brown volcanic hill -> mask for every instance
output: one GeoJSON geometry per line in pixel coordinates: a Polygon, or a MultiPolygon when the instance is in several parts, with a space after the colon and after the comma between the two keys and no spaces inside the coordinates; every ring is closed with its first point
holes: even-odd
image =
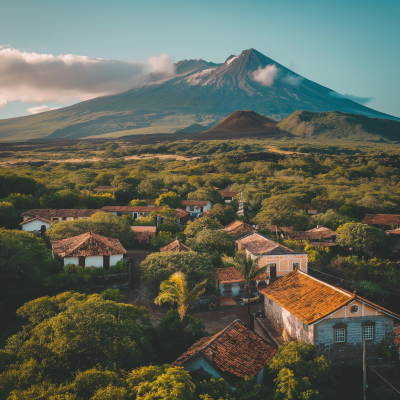
{"type": "Polygon", "coordinates": [[[216,134],[235,135],[240,134],[244,136],[258,135],[261,134],[271,136],[292,136],[292,135],[276,127],[278,123],[251,110],[245,111],[236,111],[209,129],[203,132],[202,135],[211,133],[216,134]]]}

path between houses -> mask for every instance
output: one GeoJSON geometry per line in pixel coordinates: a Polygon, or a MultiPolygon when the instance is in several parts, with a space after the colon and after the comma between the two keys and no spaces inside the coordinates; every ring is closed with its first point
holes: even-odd
{"type": "MultiPolygon", "coordinates": [[[[236,307],[220,308],[214,311],[203,311],[191,312],[190,315],[197,319],[201,319],[205,325],[208,332],[211,333],[219,331],[224,328],[236,319],[239,319],[247,325],[248,320],[247,311],[247,306],[238,306],[236,307]]],[[[155,322],[159,322],[166,314],[169,309],[163,308],[154,304],[154,299],[157,294],[157,288],[145,285],[143,283],[135,284],[133,281],[133,287],[129,289],[120,291],[124,296],[124,302],[129,303],[138,307],[143,306],[147,308],[151,313],[152,318],[155,322]]],[[[133,276],[138,276],[140,264],[147,256],[150,252],[146,250],[129,250],[127,251],[132,263],[133,276]]],[[[271,344],[275,345],[274,341],[265,333],[258,323],[255,323],[255,332],[265,340],[271,344]]],[[[251,313],[255,313],[263,308],[262,304],[255,303],[251,305],[251,313]]]]}

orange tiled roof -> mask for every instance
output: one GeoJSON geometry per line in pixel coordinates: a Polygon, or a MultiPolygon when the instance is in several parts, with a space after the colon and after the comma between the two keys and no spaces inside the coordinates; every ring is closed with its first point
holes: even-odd
{"type": "Polygon", "coordinates": [[[225,190],[218,190],[218,193],[223,197],[234,197],[240,193],[241,192],[237,192],[225,190]]]}
{"type": "Polygon", "coordinates": [[[231,223],[225,227],[225,230],[231,235],[235,237],[238,237],[243,235],[247,233],[254,232],[256,231],[256,229],[252,227],[252,226],[241,221],[236,220],[231,223]]]}
{"type": "Polygon", "coordinates": [[[205,201],[201,200],[182,200],[182,205],[185,206],[198,206],[203,207],[209,204],[211,202],[208,200],[205,201]]]}
{"type": "Polygon", "coordinates": [[[48,219],[54,217],[72,217],[76,218],[83,217],[89,217],[95,213],[101,211],[97,209],[35,209],[33,210],[27,211],[21,214],[21,217],[29,216],[34,217],[40,217],[48,219]]]}
{"type": "Polygon", "coordinates": [[[394,234],[399,235],[400,233],[400,228],[395,229],[386,231],[387,234],[394,234]]]}
{"type": "Polygon", "coordinates": [[[73,237],[57,241],[51,241],[54,256],[69,257],[87,256],[110,255],[126,254],[126,251],[118,239],[109,238],[90,232],[73,237]]]}
{"type": "Polygon", "coordinates": [[[259,290],[266,296],[284,308],[305,323],[309,325],[317,322],[335,312],[356,299],[368,304],[396,318],[400,318],[399,316],[367,300],[341,289],[335,287],[308,275],[298,270],[295,270],[259,290]]]}
{"type": "Polygon", "coordinates": [[[182,366],[199,353],[210,362],[215,367],[223,373],[228,373],[240,378],[252,376],[256,376],[273,357],[277,350],[268,344],[256,334],[244,326],[240,320],[236,320],[223,330],[214,336],[203,338],[197,342],[186,352],[175,361],[171,366],[182,366]]]}
{"type": "Polygon", "coordinates": [[[269,239],[258,233],[255,233],[236,240],[236,244],[240,245],[253,254],[257,255],[266,254],[272,255],[299,254],[306,254],[304,253],[300,253],[269,239]]]}
{"type": "Polygon", "coordinates": [[[102,211],[115,212],[131,212],[150,213],[156,211],[162,210],[164,207],[157,207],[137,206],[106,206],[101,209],[102,211]]]}
{"type": "Polygon", "coordinates": [[[177,211],[177,217],[179,218],[183,218],[189,216],[189,213],[185,210],[179,208],[175,210],[177,211]]]}
{"type": "Polygon", "coordinates": [[[232,283],[245,282],[245,280],[242,274],[234,267],[227,267],[225,268],[217,268],[216,277],[219,282],[223,284],[224,283],[232,283]]]}
{"type": "Polygon", "coordinates": [[[367,214],[364,218],[362,222],[363,224],[372,225],[400,225],[400,215],[394,214],[367,214]]]}
{"type": "Polygon", "coordinates": [[[49,220],[43,217],[36,216],[36,217],[29,219],[20,223],[19,225],[23,225],[30,222],[37,220],[48,223],[52,224],[50,223],[53,223],[49,220]]]}
{"type": "Polygon", "coordinates": [[[135,234],[135,240],[151,240],[156,234],[156,227],[154,226],[131,226],[131,230],[136,233],[135,234]]]}
{"type": "Polygon", "coordinates": [[[294,240],[314,240],[325,239],[330,238],[334,236],[338,236],[336,232],[330,229],[323,227],[319,227],[306,231],[295,231],[289,232],[287,233],[287,237],[294,240]]]}
{"type": "Polygon", "coordinates": [[[192,251],[189,247],[184,244],[177,239],[176,240],[172,242],[166,246],[162,248],[160,248],[160,252],[165,252],[172,251],[183,252],[192,251]]]}

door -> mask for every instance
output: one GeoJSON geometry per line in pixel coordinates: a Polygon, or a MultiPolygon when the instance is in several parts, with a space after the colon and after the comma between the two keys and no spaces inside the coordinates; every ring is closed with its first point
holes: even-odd
{"type": "Polygon", "coordinates": [[[85,257],[83,256],[79,256],[79,266],[81,267],[85,267],[85,257]]]}
{"type": "Polygon", "coordinates": [[[110,256],[108,256],[104,255],[103,258],[103,269],[106,271],[108,271],[110,266],[110,256]]]}
{"type": "Polygon", "coordinates": [[[270,264],[270,276],[271,280],[274,279],[276,279],[276,264],[270,264]]]}

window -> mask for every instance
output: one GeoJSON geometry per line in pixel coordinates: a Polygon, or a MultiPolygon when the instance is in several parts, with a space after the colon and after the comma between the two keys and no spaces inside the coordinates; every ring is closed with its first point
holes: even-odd
{"type": "Polygon", "coordinates": [[[272,306],[273,302],[270,298],[269,300],[269,304],[271,304],[272,306]]]}
{"type": "Polygon", "coordinates": [[[190,206],[190,211],[194,211],[194,206],[190,206]]]}
{"type": "Polygon", "coordinates": [[[374,326],[363,326],[363,336],[365,339],[366,340],[373,340],[374,338],[374,326]]]}
{"type": "Polygon", "coordinates": [[[308,325],[305,323],[303,323],[303,329],[308,332],[308,325]]]}
{"type": "Polygon", "coordinates": [[[300,269],[300,263],[296,262],[293,262],[292,267],[293,270],[300,269]]]}
{"type": "Polygon", "coordinates": [[[335,343],[344,343],[346,340],[346,332],[345,328],[339,328],[334,330],[335,334],[335,343]]]}
{"type": "Polygon", "coordinates": [[[358,305],[352,305],[350,309],[350,311],[353,315],[354,314],[358,313],[359,309],[358,305]]]}

